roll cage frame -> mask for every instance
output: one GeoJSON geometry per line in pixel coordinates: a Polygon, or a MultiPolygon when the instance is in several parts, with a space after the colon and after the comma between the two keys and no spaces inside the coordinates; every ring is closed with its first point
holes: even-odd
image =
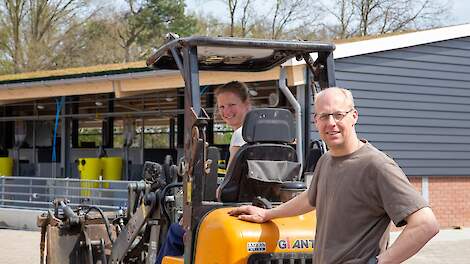
{"type": "MultiPolygon", "coordinates": [[[[242,71],[246,72],[265,71],[279,66],[289,60],[295,58],[299,61],[303,59],[306,65],[304,102],[299,103],[305,107],[306,113],[302,121],[306,131],[311,131],[311,118],[312,94],[321,89],[335,86],[334,66],[333,57],[334,44],[318,42],[266,40],[213,37],[195,37],[178,38],[170,33],[167,37],[167,43],[157,50],[147,61],[148,66],[155,69],[170,70],[179,70],[185,84],[184,93],[184,160],[180,165],[180,170],[183,175],[183,226],[187,233],[185,237],[185,246],[184,263],[193,263],[198,224],[205,214],[211,210],[226,204],[210,201],[204,201],[203,197],[204,193],[203,182],[206,175],[210,173],[209,169],[212,162],[208,158],[208,146],[206,134],[209,116],[201,105],[199,75],[199,71],[207,70],[216,71],[242,71]],[[312,57],[311,53],[316,53],[316,60],[312,57]]],[[[303,142],[310,142],[310,133],[303,133],[303,142]]]]}

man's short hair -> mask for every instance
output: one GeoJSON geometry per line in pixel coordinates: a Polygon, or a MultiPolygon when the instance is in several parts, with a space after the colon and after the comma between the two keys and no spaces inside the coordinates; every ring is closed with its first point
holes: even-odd
{"type": "Polygon", "coordinates": [[[325,89],[316,94],[315,93],[314,104],[315,104],[317,100],[325,90],[329,89],[333,89],[337,90],[343,94],[345,100],[351,108],[355,108],[354,99],[351,91],[347,89],[339,87],[331,87],[326,89],[325,89]]]}

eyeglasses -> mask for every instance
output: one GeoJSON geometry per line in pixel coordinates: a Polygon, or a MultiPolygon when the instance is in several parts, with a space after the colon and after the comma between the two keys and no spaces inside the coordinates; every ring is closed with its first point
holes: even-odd
{"type": "Polygon", "coordinates": [[[332,116],[335,122],[339,122],[340,121],[348,114],[354,110],[354,108],[353,108],[348,111],[345,112],[339,111],[332,113],[318,114],[314,114],[314,116],[315,120],[324,122],[329,120],[329,117],[332,116]]]}

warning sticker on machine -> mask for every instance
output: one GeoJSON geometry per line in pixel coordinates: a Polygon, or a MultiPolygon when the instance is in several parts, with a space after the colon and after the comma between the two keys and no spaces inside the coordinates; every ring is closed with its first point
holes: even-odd
{"type": "Polygon", "coordinates": [[[266,250],[266,242],[248,242],[247,245],[247,251],[250,252],[265,252],[266,250]]]}

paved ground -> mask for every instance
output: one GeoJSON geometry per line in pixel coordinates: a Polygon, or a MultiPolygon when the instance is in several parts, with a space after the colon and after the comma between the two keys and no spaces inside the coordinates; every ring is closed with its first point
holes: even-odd
{"type": "MultiPolygon", "coordinates": [[[[406,264],[470,264],[470,228],[458,230],[443,230],[420,251],[418,255],[407,261],[406,264]]],[[[0,263],[5,264],[22,264],[39,263],[39,249],[40,233],[33,231],[21,231],[4,229],[0,229],[0,263]]],[[[392,240],[399,234],[397,233],[392,233],[392,240]]]]}
{"type": "MultiPolygon", "coordinates": [[[[438,235],[434,238],[416,255],[404,263],[409,264],[470,264],[470,228],[465,229],[445,230],[441,230],[438,235]]],[[[400,233],[392,233],[392,240],[400,233]]]]}
{"type": "Polygon", "coordinates": [[[0,229],[0,263],[5,264],[34,264],[39,263],[39,254],[40,232],[32,231],[21,231],[5,229],[0,229]]]}

